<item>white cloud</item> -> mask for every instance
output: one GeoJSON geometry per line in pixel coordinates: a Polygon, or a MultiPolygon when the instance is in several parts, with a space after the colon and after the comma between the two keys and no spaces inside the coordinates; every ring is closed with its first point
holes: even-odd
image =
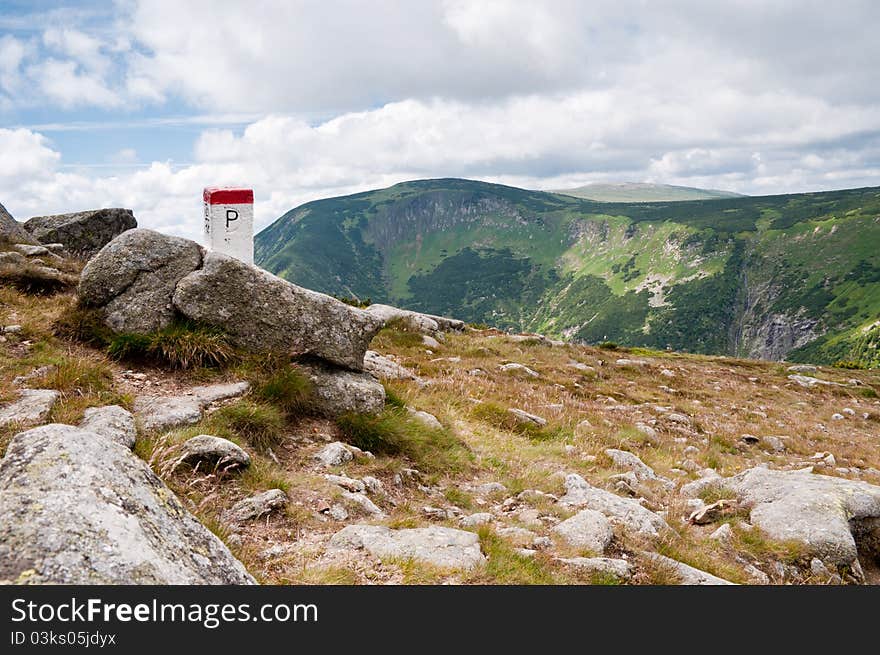
{"type": "Polygon", "coordinates": [[[121,140],[88,167],[68,168],[37,128],[2,132],[15,161],[0,175],[0,199],[20,216],[106,205],[131,206],[143,225],[193,237],[200,231],[200,189],[208,184],[248,184],[257,190],[257,223],[262,226],[299,202],[424,177],[465,176],[537,188],[559,188],[591,181],[643,180],[764,193],[877,184],[880,161],[880,87],[875,83],[880,41],[874,32],[880,8],[875,2],[848,2],[845,10],[818,3],[692,2],[649,3],[635,0],[524,2],[508,0],[388,0],[382,3],[257,0],[245,4],[230,0],[134,0],[117,4],[112,22],[96,23],[55,13],[29,37],[0,36],[0,107],[40,107],[44,130],[161,129],[191,125],[174,133],[193,139],[193,165],[149,160],[132,170],[151,148],[121,140]],[[64,110],[45,119],[45,106],[63,110],[99,107],[103,124],[64,121],[64,110]],[[126,112],[146,106],[156,111],[134,115],[126,112]],[[243,131],[221,128],[247,120],[243,131]]]}
{"type": "Polygon", "coordinates": [[[49,59],[27,69],[29,76],[35,80],[44,94],[63,108],[70,108],[79,106],[118,107],[123,104],[123,99],[106,85],[101,76],[80,70],[74,61],[49,59]]]}

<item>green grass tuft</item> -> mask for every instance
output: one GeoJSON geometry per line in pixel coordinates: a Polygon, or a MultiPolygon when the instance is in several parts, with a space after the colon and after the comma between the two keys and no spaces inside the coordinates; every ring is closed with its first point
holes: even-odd
{"type": "Polygon", "coordinates": [[[388,407],[377,415],[351,413],[343,415],[336,420],[345,440],[358,447],[376,454],[402,455],[410,459],[419,469],[427,472],[438,471],[448,472],[462,470],[468,458],[464,445],[446,430],[438,430],[429,428],[417,420],[411,418],[404,410],[394,407],[388,407]]]}
{"type": "Polygon", "coordinates": [[[107,347],[114,334],[104,322],[102,311],[95,309],[74,305],[61,314],[52,325],[52,329],[55,335],[61,338],[86,344],[95,347],[107,347]]]}
{"type": "Polygon", "coordinates": [[[107,349],[108,355],[118,360],[142,360],[176,369],[210,368],[226,366],[238,360],[239,354],[222,331],[187,321],[178,321],[155,333],[146,335],[125,333],[112,336],[107,349]]]}
{"type": "Polygon", "coordinates": [[[230,430],[260,450],[264,450],[280,443],[283,439],[286,422],[282,411],[275,406],[243,399],[221,408],[211,416],[211,422],[230,430]]]}
{"type": "Polygon", "coordinates": [[[313,386],[310,380],[303,374],[286,363],[256,382],[253,391],[255,397],[280,409],[290,417],[306,414],[311,410],[313,399],[313,386]]]}

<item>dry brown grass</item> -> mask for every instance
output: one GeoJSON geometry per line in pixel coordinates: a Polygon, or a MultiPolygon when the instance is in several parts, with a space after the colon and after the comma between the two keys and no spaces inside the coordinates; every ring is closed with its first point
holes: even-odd
{"type": "MultiPolygon", "coordinates": [[[[435,414],[468,452],[467,466],[423,470],[421,483],[395,484],[395,474],[415,464],[405,453],[378,453],[376,459],[357,459],[334,471],[354,478],[371,475],[382,481],[386,492],[371,497],[388,516],[381,522],[392,527],[418,527],[431,523],[421,508],[432,506],[499,513],[499,504],[508,496],[530,488],[560,496],[565,473],[577,472],[593,483],[611,488],[610,476],[620,472],[603,451],[615,447],[636,453],[659,474],[682,483],[697,476],[681,467],[712,468],[728,476],[765,461],[777,467],[800,467],[817,451],[832,451],[840,468],[880,469],[880,452],[876,447],[880,424],[880,372],[821,368],[817,376],[841,383],[857,378],[860,386],[803,388],[788,380],[785,365],[725,358],[516,342],[493,330],[448,335],[440,350],[430,355],[415,335],[385,329],[371,348],[398,357],[400,362],[431,383],[423,387],[413,381],[388,383],[388,388],[401,403],[435,414]],[[548,439],[538,438],[509,421],[505,412],[511,406],[546,418],[548,439]],[[740,439],[743,434],[784,437],[785,452],[770,452],[764,444],[746,445],[740,439]],[[503,482],[508,492],[482,498],[471,490],[476,483],[503,482]],[[538,371],[538,378],[506,373],[499,366],[514,361],[538,371]],[[830,415],[850,406],[857,415],[833,422],[830,415]],[[617,358],[644,359],[645,366],[618,366],[617,358]],[[671,412],[689,417],[685,424],[668,418],[671,412]],[[657,435],[648,437],[636,424],[651,426],[657,435]],[[481,403],[503,413],[480,412],[481,403]],[[585,372],[572,366],[573,361],[593,368],[585,372]]],[[[226,540],[233,533],[217,519],[225,508],[253,493],[278,486],[291,496],[290,509],[244,527],[234,551],[262,582],[344,584],[369,582],[582,583],[594,581],[555,562],[549,554],[524,557],[490,527],[479,532],[489,564],[470,574],[453,575],[409,562],[366,563],[352,560],[327,560],[323,547],[328,537],[346,524],[328,517],[327,506],[342,502],[339,489],[326,481],[311,455],[329,440],[343,439],[336,423],[300,415],[297,393],[274,393],[274,387],[299,388],[293,383],[275,381],[259,402],[277,403],[285,422],[273,427],[270,441],[255,449],[220,413],[188,429],[138,439],[136,454],[147,460],[195,514],[226,540]],[[182,440],[203,432],[233,439],[250,451],[254,465],[243,473],[172,469],[182,440]],[[261,553],[273,545],[290,546],[290,551],[268,559],[261,553]]],[[[98,350],[55,336],[52,323],[75,305],[72,293],[37,298],[0,286],[0,324],[20,323],[24,329],[0,345],[0,399],[14,398],[13,377],[50,363],[59,368],[29,385],[57,387],[64,395],[52,419],[77,422],[86,406],[111,402],[130,404],[135,389],[121,375],[121,367],[98,350]]],[[[740,529],[740,517],[733,518],[734,539],[726,546],[707,539],[716,526],[686,526],[682,502],[658,486],[639,485],[648,507],[666,511],[674,532],[658,545],[663,553],[733,581],[747,581],[743,560],[762,566],[774,560],[797,561],[800,553],[791,544],[774,544],[755,531],[740,529]]],[[[245,362],[231,370],[168,371],[143,367],[169,392],[196,383],[244,377],[266,385],[265,373],[245,362]]],[[[674,576],[663,567],[636,557],[643,544],[623,538],[615,541],[614,552],[632,557],[638,568],[636,583],[672,583],[674,576]]],[[[548,535],[553,521],[571,513],[548,500],[532,503],[548,521],[536,533],[548,535]]],[[[16,428],[0,429],[0,453],[16,428]]],[[[352,521],[376,521],[349,506],[352,521]]],[[[502,518],[509,525],[520,524],[514,512],[502,518]]],[[[578,554],[558,545],[558,553],[578,554]]],[[[848,477],[848,471],[825,471],[848,477]]]]}

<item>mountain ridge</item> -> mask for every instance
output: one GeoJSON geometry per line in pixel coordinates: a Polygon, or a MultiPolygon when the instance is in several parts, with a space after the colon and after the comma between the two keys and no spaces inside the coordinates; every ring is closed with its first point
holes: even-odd
{"type": "Polygon", "coordinates": [[[531,330],[588,343],[612,340],[626,345],[773,359],[792,358],[831,363],[858,355],[857,364],[876,365],[877,330],[870,327],[880,315],[880,188],[673,202],[607,203],[453,177],[402,183],[383,189],[311,202],[292,209],[256,236],[256,260],[268,270],[299,284],[339,296],[350,296],[517,330],[531,330]]]}
{"type": "Polygon", "coordinates": [[[556,189],[551,192],[601,202],[637,202],[701,200],[719,198],[748,197],[744,195],[729,191],[663,184],[647,183],[624,182],[620,183],[592,183],[568,189],[556,189]]]}

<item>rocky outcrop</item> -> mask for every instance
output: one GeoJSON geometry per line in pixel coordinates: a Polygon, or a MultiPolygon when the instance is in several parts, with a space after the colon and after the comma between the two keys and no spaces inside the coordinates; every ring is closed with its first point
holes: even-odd
{"type": "Polygon", "coordinates": [[[333,535],[328,544],[328,550],[346,550],[353,551],[364,550],[378,558],[393,558],[410,559],[442,568],[454,568],[471,569],[486,561],[481,552],[478,534],[451,528],[437,527],[401,529],[397,530],[382,526],[362,525],[351,525],[333,535]]]}
{"type": "Polygon", "coordinates": [[[142,427],[148,431],[158,431],[196,423],[202,418],[203,412],[211,403],[241,396],[249,390],[250,386],[248,382],[238,382],[194,387],[182,395],[166,396],[140,396],[135,399],[134,410],[141,422],[142,427]]]}
{"type": "Polygon", "coordinates": [[[369,374],[356,372],[317,362],[301,363],[301,368],[313,385],[312,398],[316,410],[329,417],[336,417],[350,412],[375,414],[383,410],[385,399],[384,387],[369,374]]]}
{"type": "Polygon", "coordinates": [[[37,244],[37,241],[25,230],[23,225],[17,222],[1,203],[0,206],[0,242],[5,242],[9,244],[37,244]]]}
{"type": "Polygon", "coordinates": [[[0,406],[0,427],[10,424],[20,424],[24,425],[38,423],[46,420],[55,404],[60,397],[60,393],[54,390],[42,389],[25,389],[19,392],[18,398],[14,401],[0,406]]]}
{"type": "Polygon", "coordinates": [[[802,544],[806,554],[817,557],[828,563],[843,566],[853,566],[859,556],[857,539],[867,546],[874,544],[879,547],[871,555],[880,558],[880,487],[865,482],[814,474],[808,469],[796,471],[781,471],[757,467],[745,471],[725,481],[725,487],[734,491],[739,501],[750,508],[750,522],[774,539],[802,544]]]}
{"type": "Polygon", "coordinates": [[[109,438],[121,444],[130,449],[134,447],[137,435],[135,420],[134,416],[122,407],[115,405],[85,409],[83,421],[79,424],[80,429],[96,433],[109,438]]]}
{"type": "Polygon", "coordinates": [[[570,545],[601,555],[609,545],[613,537],[612,529],[608,520],[601,512],[585,509],[555,526],[552,531],[559,536],[570,545]]]}
{"type": "Polygon", "coordinates": [[[17,434],[10,443],[5,457],[0,463],[0,582],[42,584],[255,584],[254,580],[219,539],[197,521],[147,465],[124,446],[107,437],[67,425],[52,424],[17,434]]]}
{"type": "Polygon", "coordinates": [[[66,214],[33,217],[24,223],[23,227],[40,243],[49,244],[59,243],[63,244],[68,254],[83,258],[89,258],[124,231],[136,228],[137,223],[131,210],[118,208],[106,208],[66,214]]]}
{"type": "Polygon", "coordinates": [[[365,354],[364,365],[364,370],[379,379],[392,380],[408,380],[421,381],[413,372],[391,359],[371,350],[367,350],[365,354]]]}
{"type": "Polygon", "coordinates": [[[255,267],[218,253],[208,253],[201,268],[180,280],[174,292],[173,305],[180,313],[194,320],[222,328],[236,345],[252,351],[312,355],[352,370],[362,370],[365,353],[370,342],[381,327],[381,322],[369,314],[323,294],[304,289],[255,267]]]}
{"type": "Polygon", "coordinates": [[[560,504],[575,507],[585,507],[599,512],[607,517],[612,525],[619,526],[627,532],[649,538],[656,538],[670,528],[662,518],[644,507],[634,500],[621,497],[591,485],[578,474],[568,474],[565,479],[566,494],[558,500],[560,504]]]}
{"type": "Polygon", "coordinates": [[[150,333],[168,326],[175,317],[175,309],[172,303],[172,296],[180,280],[200,267],[204,250],[194,242],[144,229],[134,229],[123,233],[105,246],[90,260],[83,270],[78,290],[81,301],[87,305],[102,308],[107,325],[116,332],[150,333]]]}
{"type": "Polygon", "coordinates": [[[439,332],[464,331],[466,324],[462,321],[455,319],[412,311],[382,304],[371,304],[364,310],[383,321],[383,326],[396,321],[413,331],[429,334],[439,332]]]}

